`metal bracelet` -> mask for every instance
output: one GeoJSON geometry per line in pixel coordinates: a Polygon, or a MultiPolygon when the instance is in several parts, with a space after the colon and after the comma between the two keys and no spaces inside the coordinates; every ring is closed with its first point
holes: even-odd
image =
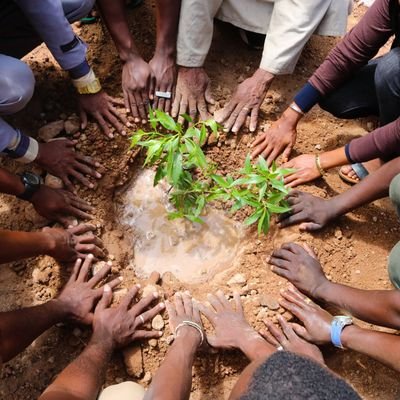
{"type": "Polygon", "coordinates": [[[203,344],[204,340],[204,333],[202,327],[198,324],[192,321],[187,320],[183,320],[175,329],[174,336],[177,337],[178,331],[181,328],[185,326],[187,326],[191,327],[195,329],[200,333],[201,339],[200,346],[203,344]]]}
{"type": "Polygon", "coordinates": [[[318,154],[316,154],[315,159],[315,163],[318,170],[321,176],[322,176],[327,172],[322,168],[320,160],[320,155],[318,154]]]}

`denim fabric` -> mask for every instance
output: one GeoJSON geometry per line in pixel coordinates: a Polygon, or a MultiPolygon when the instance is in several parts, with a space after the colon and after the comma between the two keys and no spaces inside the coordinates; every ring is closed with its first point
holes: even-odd
{"type": "MultiPolygon", "coordinates": [[[[396,288],[400,289],[400,241],[393,248],[389,256],[388,265],[388,271],[390,279],[392,283],[396,288]]],[[[400,173],[392,181],[390,185],[389,191],[389,195],[396,209],[400,218],[400,173]]]]}

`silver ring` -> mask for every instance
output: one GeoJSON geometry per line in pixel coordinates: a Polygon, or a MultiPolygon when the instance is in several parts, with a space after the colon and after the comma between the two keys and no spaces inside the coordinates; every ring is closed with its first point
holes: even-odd
{"type": "Polygon", "coordinates": [[[145,323],[145,321],[142,315],[139,316],[139,317],[141,321],[142,325],[146,324],[145,323]]]}
{"type": "Polygon", "coordinates": [[[285,349],[280,345],[276,348],[277,350],[278,351],[282,351],[285,349]]]}
{"type": "Polygon", "coordinates": [[[172,94],[170,93],[172,92],[156,91],[155,90],[155,95],[158,97],[163,98],[170,99],[172,94]]]}

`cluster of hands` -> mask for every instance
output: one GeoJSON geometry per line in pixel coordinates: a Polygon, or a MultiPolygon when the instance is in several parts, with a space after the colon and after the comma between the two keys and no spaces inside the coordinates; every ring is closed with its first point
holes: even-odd
{"type": "MultiPolygon", "coordinates": [[[[111,351],[121,348],[137,340],[160,338],[164,332],[148,329],[149,323],[157,314],[168,311],[170,332],[175,334],[175,340],[195,351],[202,345],[202,337],[198,330],[186,325],[182,325],[183,321],[192,321],[200,327],[206,340],[203,345],[223,349],[240,349],[251,360],[278,350],[286,350],[310,357],[320,363],[324,362],[321,352],[315,344],[330,343],[330,325],[332,316],[291,285],[286,290],[282,290],[280,304],[304,324],[290,323],[282,316],[278,317],[280,328],[268,320],[264,321],[266,327],[258,332],[246,320],[239,293],[234,293],[231,302],[221,290],[207,296],[207,302],[199,302],[193,298],[189,292],[178,292],[170,299],[165,302],[158,302],[160,295],[156,292],[139,299],[140,285],[135,285],[117,305],[112,306],[113,291],[122,281],[120,277],[107,279],[111,270],[111,263],[107,263],[100,271],[89,278],[94,257],[90,254],[85,260],[77,259],[69,280],[55,301],[64,312],[70,322],[93,326],[91,342],[111,351]],[[202,315],[212,325],[213,333],[209,334],[204,332],[202,315]]],[[[294,279],[304,292],[309,293],[323,287],[328,281],[314,255],[300,246],[294,246],[292,256],[301,261],[288,278],[294,279]]],[[[271,257],[280,258],[278,253],[271,257]]]]}

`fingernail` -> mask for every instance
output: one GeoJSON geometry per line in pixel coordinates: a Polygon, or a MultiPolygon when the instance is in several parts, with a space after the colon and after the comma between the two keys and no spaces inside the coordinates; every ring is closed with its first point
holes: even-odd
{"type": "Polygon", "coordinates": [[[88,254],[88,258],[93,259],[94,257],[94,255],[92,254],[88,254]]]}
{"type": "Polygon", "coordinates": [[[126,126],[128,127],[132,127],[133,125],[128,121],[127,120],[126,126]]]}
{"type": "Polygon", "coordinates": [[[136,287],[140,289],[141,287],[141,285],[140,284],[136,284],[136,287]]]}
{"type": "Polygon", "coordinates": [[[153,296],[156,298],[160,297],[159,296],[159,293],[157,292],[153,292],[153,296]]]}
{"type": "Polygon", "coordinates": [[[107,265],[110,266],[112,266],[112,261],[108,260],[110,261],[107,261],[107,265]]]}
{"type": "Polygon", "coordinates": [[[137,124],[138,122],[139,124],[140,120],[139,118],[135,118],[134,120],[137,124]]]}
{"type": "Polygon", "coordinates": [[[94,184],[90,183],[92,184],[89,184],[89,188],[93,189],[94,188],[94,184]]]}
{"type": "Polygon", "coordinates": [[[96,173],[96,178],[100,178],[103,176],[99,173],[96,173]]]}
{"type": "Polygon", "coordinates": [[[146,124],[147,122],[147,120],[143,119],[142,120],[142,124],[146,124]]]}
{"type": "Polygon", "coordinates": [[[126,107],[126,112],[129,113],[131,111],[127,108],[126,107]]]}
{"type": "Polygon", "coordinates": [[[71,229],[75,226],[71,225],[70,225],[69,224],[68,229],[71,229]]]}
{"type": "Polygon", "coordinates": [[[112,291],[110,286],[107,284],[104,286],[104,292],[111,292],[112,291]]]}
{"type": "Polygon", "coordinates": [[[109,138],[114,138],[114,135],[113,134],[109,134],[109,138]]]}
{"type": "Polygon", "coordinates": [[[125,279],[121,276],[120,275],[119,279],[121,282],[125,279]]]}
{"type": "Polygon", "coordinates": [[[123,136],[126,136],[126,131],[123,130],[121,133],[123,136]]]}
{"type": "Polygon", "coordinates": [[[158,334],[160,337],[164,334],[163,333],[162,331],[159,331],[158,334]]]}
{"type": "Polygon", "coordinates": [[[96,162],[95,165],[96,167],[100,167],[102,165],[100,163],[96,162]]]}
{"type": "Polygon", "coordinates": [[[165,308],[165,304],[164,303],[160,303],[159,306],[161,309],[165,308]]]}

